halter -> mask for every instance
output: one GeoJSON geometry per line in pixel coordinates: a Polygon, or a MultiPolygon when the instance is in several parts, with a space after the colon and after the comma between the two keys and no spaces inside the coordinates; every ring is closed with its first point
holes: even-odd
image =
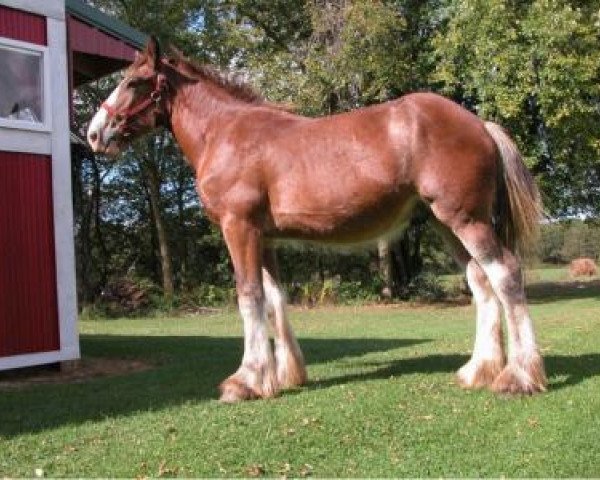
{"type": "Polygon", "coordinates": [[[162,95],[166,90],[167,86],[167,82],[166,77],[162,74],[157,74],[154,78],[154,88],[147,98],[141,100],[138,104],[122,109],[116,109],[104,101],[101,106],[108,114],[109,118],[113,118],[119,115],[122,117],[122,126],[118,129],[124,130],[126,125],[129,123],[129,119],[137,115],[145,110],[153,104],[158,107],[163,98],[162,95]]]}

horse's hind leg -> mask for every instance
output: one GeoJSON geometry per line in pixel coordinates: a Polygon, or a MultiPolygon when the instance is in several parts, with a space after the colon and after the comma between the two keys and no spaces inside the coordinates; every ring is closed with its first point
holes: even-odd
{"type": "Polygon", "coordinates": [[[477,326],[476,337],[472,357],[457,373],[458,380],[464,388],[479,388],[491,385],[506,364],[503,341],[501,317],[501,305],[491,286],[485,273],[475,260],[471,259],[468,264],[466,270],[468,284],[472,292],[477,311],[476,316],[477,326]]]}
{"type": "Polygon", "coordinates": [[[472,355],[469,361],[457,371],[457,380],[463,388],[479,388],[491,385],[495,379],[505,366],[506,361],[503,342],[501,316],[501,305],[490,284],[484,271],[466,250],[460,241],[448,227],[436,221],[432,221],[432,226],[441,236],[457,263],[466,269],[468,285],[472,292],[476,310],[476,336],[472,355]]]}
{"type": "Polygon", "coordinates": [[[526,302],[520,266],[516,257],[506,248],[501,243],[489,224],[482,222],[466,222],[454,229],[454,232],[477,263],[485,273],[504,310],[507,323],[509,355],[507,364],[495,379],[491,386],[492,390],[501,393],[522,393],[529,394],[545,391],[547,382],[544,370],[543,361],[538,349],[526,302]]]}
{"type": "Polygon", "coordinates": [[[281,388],[287,388],[306,384],[307,376],[303,354],[286,315],[286,306],[285,295],[279,283],[275,253],[272,249],[266,249],[264,255],[263,278],[263,286],[265,294],[268,316],[275,334],[275,357],[278,383],[281,388]]]}
{"type": "Polygon", "coordinates": [[[260,397],[265,398],[275,396],[278,391],[275,364],[269,339],[265,300],[262,279],[262,240],[260,230],[249,221],[242,218],[228,217],[222,223],[222,231],[234,265],[239,308],[243,320],[244,334],[244,352],[241,364],[237,371],[220,385],[221,395],[220,399],[224,402],[232,402],[260,397]]]}

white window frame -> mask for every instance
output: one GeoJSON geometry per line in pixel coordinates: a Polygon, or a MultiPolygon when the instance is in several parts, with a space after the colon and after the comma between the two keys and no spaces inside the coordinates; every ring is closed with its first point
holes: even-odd
{"type": "Polygon", "coordinates": [[[33,122],[22,120],[0,118],[0,128],[7,128],[35,132],[41,132],[48,133],[52,131],[52,115],[53,117],[50,89],[50,68],[49,49],[47,46],[30,43],[4,37],[0,37],[0,48],[7,47],[12,50],[29,52],[33,52],[40,55],[41,59],[42,91],[42,122],[33,122]]]}

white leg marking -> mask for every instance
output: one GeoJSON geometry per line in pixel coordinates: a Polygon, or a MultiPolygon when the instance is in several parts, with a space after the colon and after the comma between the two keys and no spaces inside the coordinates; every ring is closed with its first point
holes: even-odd
{"type": "Polygon", "coordinates": [[[305,383],[306,379],[306,374],[303,355],[292,328],[288,321],[285,309],[286,302],[284,294],[267,270],[263,268],[263,284],[267,305],[272,322],[272,327],[275,333],[275,358],[277,366],[277,377],[281,387],[289,387],[305,383]]]}
{"type": "Polygon", "coordinates": [[[247,299],[243,297],[239,299],[239,309],[243,319],[244,331],[244,352],[242,364],[251,366],[258,365],[262,365],[268,362],[272,358],[267,327],[265,319],[264,305],[258,304],[252,299],[247,299]]]}
{"type": "Polygon", "coordinates": [[[498,374],[504,365],[505,359],[501,328],[501,304],[486,280],[477,275],[476,271],[479,267],[472,259],[467,268],[467,277],[469,286],[472,292],[476,308],[476,337],[471,359],[458,372],[459,379],[464,386],[473,387],[480,387],[492,382],[494,376],[498,374]]]}
{"type": "Polygon", "coordinates": [[[545,391],[547,382],[542,359],[537,346],[532,323],[525,300],[521,279],[515,277],[516,271],[498,261],[493,261],[482,265],[503,306],[507,324],[509,353],[508,362],[505,368],[491,386],[494,391],[506,393],[532,393],[545,391]]]}
{"type": "Polygon", "coordinates": [[[498,243],[488,226],[486,230],[482,224],[472,228],[469,226],[455,233],[461,240],[468,251],[483,269],[504,310],[507,324],[509,353],[508,361],[504,368],[492,383],[491,389],[499,393],[530,394],[545,391],[547,382],[542,358],[539,353],[527,307],[518,260],[509,250],[500,247],[499,254],[491,258],[485,254],[495,251],[481,245],[498,243]]]}
{"type": "Polygon", "coordinates": [[[278,390],[274,361],[269,340],[264,308],[264,302],[260,302],[253,298],[239,297],[239,307],[244,326],[244,352],[241,365],[238,370],[221,384],[221,401],[230,402],[259,397],[267,398],[276,395],[278,390]]]}
{"type": "Polygon", "coordinates": [[[508,296],[502,293],[508,283],[515,280],[510,278],[510,273],[506,266],[497,261],[493,261],[483,266],[483,267],[496,292],[500,292],[499,296],[505,311],[509,336],[509,359],[519,358],[538,352],[532,322],[525,301],[524,295],[521,291],[517,293],[523,298],[511,299],[506,297],[508,296]]]}

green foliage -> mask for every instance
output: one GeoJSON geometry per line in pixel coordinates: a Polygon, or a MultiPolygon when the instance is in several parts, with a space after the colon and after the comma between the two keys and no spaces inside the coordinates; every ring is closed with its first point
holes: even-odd
{"type": "Polygon", "coordinates": [[[403,89],[407,73],[405,47],[402,42],[406,24],[399,10],[383,2],[360,1],[339,4],[330,4],[324,7],[314,3],[310,8],[313,30],[311,38],[312,44],[304,61],[305,69],[304,74],[305,90],[301,91],[303,103],[308,111],[318,113],[325,112],[332,113],[386,100],[403,89]]]}
{"type": "Polygon", "coordinates": [[[444,286],[439,276],[431,272],[425,271],[414,277],[404,289],[400,292],[401,298],[407,299],[411,298],[429,302],[445,300],[448,296],[448,292],[444,286]]]}
{"type": "Polygon", "coordinates": [[[376,275],[370,281],[358,280],[353,280],[343,281],[339,275],[338,276],[325,278],[323,281],[316,279],[299,283],[293,283],[285,286],[290,303],[309,307],[313,307],[322,305],[345,304],[358,304],[375,302],[381,300],[380,293],[383,285],[380,278],[376,275]]]}
{"type": "Polygon", "coordinates": [[[201,284],[189,292],[185,292],[180,295],[180,304],[182,308],[190,308],[190,309],[206,307],[220,307],[234,304],[236,299],[235,289],[233,286],[223,287],[211,284],[201,284]]]}
{"type": "Polygon", "coordinates": [[[594,259],[600,259],[600,225],[596,222],[586,222],[578,220],[573,220],[566,222],[558,222],[544,225],[541,230],[541,236],[538,256],[544,262],[567,263],[574,259],[582,257],[586,257],[594,259]]]}
{"type": "Polygon", "coordinates": [[[540,239],[538,249],[538,255],[541,261],[549,263],[561,263],[565,261],[561,251],[564,241],[564,235],[566,227],[566,224],[559,222],[543,225],[540,231],[540,239]]]}
{"type": "Polygon", "coordinates": [[[598,106],[600,99],[600,50],[598,44],[600,9],[591,2],[586,8],[564,0],[537,0],[530,2],[510,2],[506,0],[458,0],[449,4],[446,21],[447,27],[439,32],[434,41],[438,61],[434,79],[441,82],[442,90],[486,118],[500,121],[514,133],[528,161],[538,172],[547,207],[553,214],[571,214],[579,211],[599,213],[600,198],[598,158],[600,154],[600,110],[598,106]]]}
{"type": "MultiPolygon", "coordinates": [[[[536,174],[549,212],[555,218],[582,212],[592,216],[600,214],[600,51],[598,47],[600,12],[598,1],[536,0],[517,2],[505,0],[187,0],[172,3],[161,0],[93,0],[89,2],[141,30],[158,36],[164,47],[171,42],[191,56],[243,74],[271,100],[294,104],[300,112],[311,115],[329,114],[383,101],[413,90],[432,90],[444,93],[484,117],[496,120],[509,128],[536,174]]],[[[133,274],[161,286],[166,293],[170,281],[176,293],[158,301],[157,308],[204,302],[209,306],[226,300],[225,290],[233,286],[232,268],[221,235],[203,214],[194,189],[194,177],[170,135],[163,133],[136,143],[117,163],[80,149],[73,154],[73,186],[79,298],[82,305],[93,305],[111,278],[133,274]]],[[[346,302],[352,295],[369,300],[381,293],[376,252],[340,254],[309,248],[298,251],[284,248],[280,257],[283,282],[305,290],[302,296],[317,304],[320,298],[346,302]]],[[[402,243],[394,245],[396,255],[416,254],[402,262],[407,270],[402,296],[441,296],[429,272],[446,273],[455,270],[440,241],[422,225],[412,225],[402,243]],[[426,273],[419,279],[408,278],[422,267],[426,273]]],[[[583,252],[594,253],[594,230],[571,231],[562,225],[545,229],[539,257],[562,262],[583,252]]],[[[88,120],[116,83],[115,76],[78,89],[75,129],[83,138],[88,120]]]]}
{"type": "Polygon", "coordinates": [[[375,276],[367,285],[360,281],[356,281],[340,282],[336,290],[336,296],[339,304],[369,303],[381,300],[380,294],[383,285],[379,277],[375,276]]]}
{"type": "Polygon", "coordinates": [[[595,228],[591,225],[581,222],[572,222],[565,231],[564,236],[564,241],[560,252],[562,257],[566,260],[571,260],[582,257],[595,258],[600,258],[600,226],[596,225],[595,228]]]}

